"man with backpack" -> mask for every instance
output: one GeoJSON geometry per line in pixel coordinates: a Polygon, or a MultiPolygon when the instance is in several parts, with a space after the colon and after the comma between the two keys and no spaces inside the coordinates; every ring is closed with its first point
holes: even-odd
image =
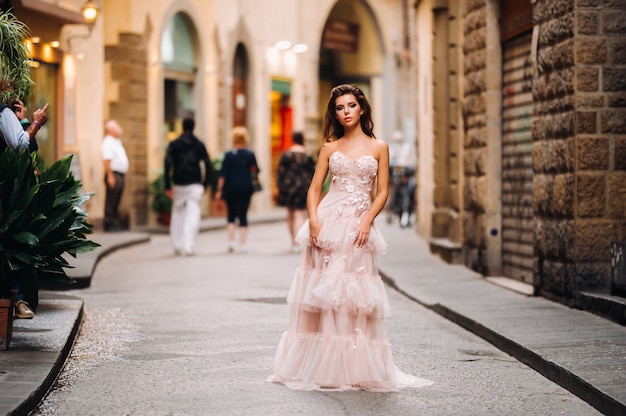
{"type": "Polygon", "coordinates": [[[214,181],[215,175],[209,155],[203,142],[194,135],[195,121],[191,118],[185,118],[182,123],[183,134],[169,144],[164,162],[164,178],[166,194],[173,200],[172,217],[170,227],[170,234],[176,255],[194,255],[197,236],[199,232],[201,213],[201,201],[203,195],[214,181]],[[204,164],[204,177],[202,177],[201,163],[204,164]]]}

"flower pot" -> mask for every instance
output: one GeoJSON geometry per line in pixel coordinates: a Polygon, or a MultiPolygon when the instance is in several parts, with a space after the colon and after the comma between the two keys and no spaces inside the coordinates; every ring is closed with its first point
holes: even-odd
{"type": "Polygon", "coordinates": [[[158,213],[158,221],[161,225],[168,226],[170,225],[171,219],[171,212],[167,212],[163,211],[158,213]]]}
{"type": "Polygon", "coordinates": [[[12,339],[13,319],[15,303],[15,292],[13,292],[11,299],[0,299],[0,351],[7,350],[12,339]]]}

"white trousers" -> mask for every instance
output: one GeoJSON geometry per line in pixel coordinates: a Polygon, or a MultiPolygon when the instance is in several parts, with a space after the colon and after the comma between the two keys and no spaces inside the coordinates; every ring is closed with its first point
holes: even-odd
{"type": "Polygon", "coordinates": [[[179,253],[184,254],[194,254],[196,241],[199,231],[201,215],[201,210],[200,206],[205,187],[199,184],[193,184],[191,185],[179,186],[173,185],[173,201],[172,216],[170,226],[170,232],[171,240],[175,250],[179,253]]]}

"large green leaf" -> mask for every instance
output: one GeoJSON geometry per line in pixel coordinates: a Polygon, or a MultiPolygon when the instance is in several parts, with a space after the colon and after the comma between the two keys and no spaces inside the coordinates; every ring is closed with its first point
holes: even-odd
{"type": "Polygon", "coordinates": [[[22,251],[15,253],[14,258],[18,261],[14,262],[14,266],[17,266],[19,261],[25,265],[38,265],[45,264],[45,259],[39,255],[25,251],[22,251]]]}
{"type": "Polygon", "coordinates": [[[56,162],[42,173],[42,179],[47,181],[50,180],[60,180],[67,179],[70,174],[72,155],[69,155],[61,159],[56,162]]]}
{"type": "Polygon", "coordinates": [[[72,279],[67,277],[65,269],[71,267],[62,254],[73,255],[93,250],[100,245],[87,239],[88,234],[93,233],[93,225],[88,222],[86,214],[77,208],[90,200],[92,194],[80,194],[80,182],[75,180],[71,172],[71,156],[66,157],[46,168],[38,157],[24,152],[15,152],[8,149],[0,155],[0,292],[4,292],[12,286],[13,276],[19,276],[20,285],[27,300],[36,306],[38,281],[42,279],[51,279],[58,282],[72,283],[72,279]],[[40,172],[39,176],[35,174],[35,167],[40,172]]]}
{"type": "Polygon", "coordinates": [[[86,242],[88,243],[81,242],[78,244],[73,248],[68,248],[67,253],[72,254],[84,253],[89,252],[94,250],[100,246],[101,245],[92,241],[86,242]]]}
{"type": "Polygon", "coordinates": [[[18,233],[14,234],[13,238],[17,241],[29,246],[33,246],[37,244],[39,240],[37,236],[29,232],[20,232],[22,233],[18,233]]]}

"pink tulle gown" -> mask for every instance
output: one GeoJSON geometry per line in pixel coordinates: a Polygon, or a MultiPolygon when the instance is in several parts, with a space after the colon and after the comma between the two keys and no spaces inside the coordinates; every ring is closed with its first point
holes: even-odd
{"type": "Polygon", "coordinates": [[[310,246],[308,221],[300,230],[297,239],[305,247],[302,265],[296,269],[295,275],[287,300],[291,308],[290,322],[277,347],[274,370],[268,380],[301,390],[355,390],[394,391],[404,387],[421,387],[433,382],[401,373],[394,364],[389,342],[384,332],[383,319],[389,312],[388,298],[376,264],[376,255],[385,252],[386,243],[377,229],[372,225],[368,244],[361,249],[354,246],[357,223],[370,207],[372,186],[376,178],[378,167],[377,160],[369,155],[353,160],[338,151],[331,155],[329,162],[331,179],[330,190],[318,206],[318,218],[322,226],[317,242],[322,251],[310,246]]]}

